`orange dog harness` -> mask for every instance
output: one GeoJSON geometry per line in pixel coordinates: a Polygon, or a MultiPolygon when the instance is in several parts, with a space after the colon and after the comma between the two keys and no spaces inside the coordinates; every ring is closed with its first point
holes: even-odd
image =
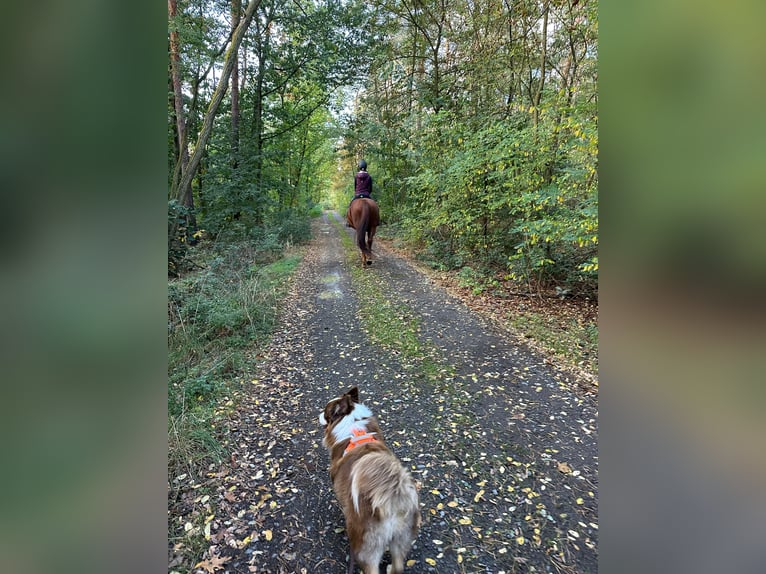
{"type": "Polygon", "coordinates": [[[357,446],[367,443],[372,442],[377,442],[377,440],[374,436],[375,433],[370,433],[366,432],[366,429],[359,429],[355,428],[350,430],[354,436],[351,438],[349,443],[344,452],[344,455],[357,446]]]}

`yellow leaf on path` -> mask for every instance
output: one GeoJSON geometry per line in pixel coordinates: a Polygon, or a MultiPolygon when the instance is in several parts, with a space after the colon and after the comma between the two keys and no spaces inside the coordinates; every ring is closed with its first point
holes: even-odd
{"type": "Polygon", "coordinates": [[[271,541],[273,536],[273,534],[271,530],[265,530],[263,533],[267,541],[271,541]]]}
{"type": "Polygon", "coordinates": [[[584,504],[584,500],[581,498],[577,498],[576,500],[576,504],[580,505],[584,504]]]}
{"type": "Polygon", "coordinates": [[[458,520],[459,524],[464,525],[470,525],[471,523],[471,519],[468,517],[464,517],[458,520]]]}
{"type": "Polygon", "coordinates": [[[436,561],[434,559],[430,558],[426,558],[425,560],[429,565],[434,566],[436,565],[436,561]]]}
{"type": "Polygon", "coordinates": [[[438,495],[440,494],[440,491],[436,489],[432,489],[430,492],[431,494],[438,495]]]}
{"type": "Polygon", "coordinates": [[[571,467],[565,462],[559,462],[557,466],[559,471],[566,474],[567,473],[571,473],[572,471],[571,467]]]}
{"type": "Polygon", "coordinates": [[[462,554],[458,554],[457,559],[457,561],[460,565],[463,561],[463,559],[462,554]]]}
{"type": "Polygon", "coordinates": [[[482,489],[475,495],[474,500],[474,502],[479,502],[479,499],[484,495],[485,491],[486,490],[482,489]]]}
{"type": "Polygon", "coordinates": [[[454,500],[449,502],[448,501],[447,506],[453,508],[458,506],[458,502],[454,500]]]}
{"type": "Polygon", "coordinates": [[[516,538],[516,540],[517,544],[522,545],[524,544],[525,540],[526,539],[522,536],[520,536],[516,538]]]}
{"type": "Polygon", "coordinates": [[[406,564],[407,567],[412,567],[416,562],[416,560],[411,559],[407,561],[406,564]]]}

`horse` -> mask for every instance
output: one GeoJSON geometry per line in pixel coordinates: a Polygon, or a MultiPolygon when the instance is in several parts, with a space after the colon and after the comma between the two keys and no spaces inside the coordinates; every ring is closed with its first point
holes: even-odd
{"type": "Polygon", "coordinates": [[[347,219],[350,226],[356,230],[356,241],[361,253],[362,266],[371,265],[373,237],[380,222],[378,205],[373,199],[361,197],[352,201],[347,212],[347,219]]]}

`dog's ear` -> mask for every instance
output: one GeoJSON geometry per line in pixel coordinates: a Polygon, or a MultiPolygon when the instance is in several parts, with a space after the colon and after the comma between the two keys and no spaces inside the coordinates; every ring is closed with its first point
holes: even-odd
{"type": "Polygon", "coordinates": [[[351,398],[352,402],[357,403],[359,403],[359,394],[358,387],[354,385],[346,394],[351,398]]]}
{"type": "Polygon", "coordinates": [[[338,399],[333,408],[332,419],[335,420],[344,417],[348,414],[353,410],[353,402],[347,394],[338,399]]]}

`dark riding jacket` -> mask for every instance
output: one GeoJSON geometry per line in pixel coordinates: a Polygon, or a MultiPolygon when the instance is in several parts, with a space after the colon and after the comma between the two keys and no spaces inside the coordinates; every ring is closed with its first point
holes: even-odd
{"type": "Polygon", "coordinates": [[[355,193],[354,198],[365,197],[369,198],[372,192],[372,177],[365,171],[359,171],[355,177],[355,193]]]}

